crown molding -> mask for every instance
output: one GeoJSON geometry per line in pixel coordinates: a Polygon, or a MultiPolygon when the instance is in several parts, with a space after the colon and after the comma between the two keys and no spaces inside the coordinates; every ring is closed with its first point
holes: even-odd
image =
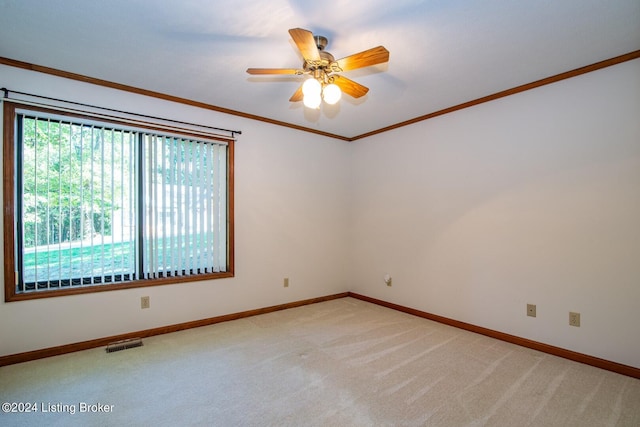
{"type": "Polygon", "coordinates": [[[640,49],[625,54],[558,74],[489,95],[430,113],[362,134],[352,137],[343,136],[264,117],[167,94],[118,83],[57,69],[3,57],[0,57],[0,64],[42,73],[141,95],[209,110],[297,130],[349,142],[355,141],[410,125],[433,118],[533,89],[632,60],[640,58],[640,49]]]}

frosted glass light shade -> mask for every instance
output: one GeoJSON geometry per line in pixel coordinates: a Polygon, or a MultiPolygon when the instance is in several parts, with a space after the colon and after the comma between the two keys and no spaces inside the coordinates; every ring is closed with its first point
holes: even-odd
{"type": "Polygon", "coordinates": [[[304,95],[303,100],[304,105],[308,108],[315,109],[319,108],[319,107],[321,103],[321,97],[319,93],[317,94],[312,94],[304,95]]]}
{"type": "Polygon", "coordinates": [[[320,97],[321,91],[321,85],[319,81],[314,78],[309,78],[303,83],[302,87],[302,91],[305,96],[315,96],[320,97]]]}
{"type": "Polygon", "coordinates": [[[336,85],[332,83],[324,87],[323,92],[323,98],[326,103],[332,105],[339,101],[341,97],[341,92],[340,88],[336,85]]]}

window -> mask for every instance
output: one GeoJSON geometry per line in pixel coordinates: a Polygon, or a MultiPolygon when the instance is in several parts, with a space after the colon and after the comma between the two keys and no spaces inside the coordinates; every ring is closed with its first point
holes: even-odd
{"type": "Polygon", "coordinates": [[[233,276],[233,140],[172,133],[149,127],[141,128],[38,108],[27,108],[5,101],[4,113],[5,301],[181,282],[233,276]]]}

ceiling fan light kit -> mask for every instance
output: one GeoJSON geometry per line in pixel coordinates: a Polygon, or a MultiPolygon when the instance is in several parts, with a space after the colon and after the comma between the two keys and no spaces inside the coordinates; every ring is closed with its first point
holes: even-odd
{"type": "Polygon", "coordinates": [[[327,104],[332,105],[336,104],[340,100],[342,92],[338,86],[334,83],[330,83],[323,88],[323,99],[327,104]]]}
{"type": "Polygon", "coordinates": [[[341,89],[335,84],[326,82],[314,77],[310,77],[302,83],[303,101],[304,105],[309,108],[315,109],[319,108],[322,100],[329,105],[333,105],[337,103],[341,97],[341,89]]]}
{"type": "Polygon", "coordinates": [[[321,102],[321,98],[319,97],[305,97],[305,99],[303,100],[305,107],[312,109],[319,109],[321,102]]]}
{"type": "Polygon", "coordinates": [[[307,108],[318,109],[323,101],[330,105],[336,104],[341,98],[343,92],[355,98],[363,96],[368,92],[368,88],[337,73],[389,62],[389,53],[384,47],[380,46],[340,59],[336,61],[332,54],[324,50],[328,42],[327,38],[320,36],[314,36],[310,31],[298,28],[288,30],[303,57],[304,61],[301,69],[283,69],[251,68],[247,69],[247,73],[254,75],[274,74],[281,75],[310,75],[290,98],[291,103],[302,101],[307,108]]]}

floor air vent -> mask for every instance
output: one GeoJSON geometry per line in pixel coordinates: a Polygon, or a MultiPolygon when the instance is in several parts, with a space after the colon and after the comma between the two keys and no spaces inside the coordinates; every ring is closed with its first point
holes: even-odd
{"type": "Polygon", "coordinates": [[[114,342],[107,345],[106,350],[107,353],[110,353],[127,349],[132,348],[139,347],[143,345],[141,338],[130,338],[132,339],[127,339],[119,341],[114,342]]]}

